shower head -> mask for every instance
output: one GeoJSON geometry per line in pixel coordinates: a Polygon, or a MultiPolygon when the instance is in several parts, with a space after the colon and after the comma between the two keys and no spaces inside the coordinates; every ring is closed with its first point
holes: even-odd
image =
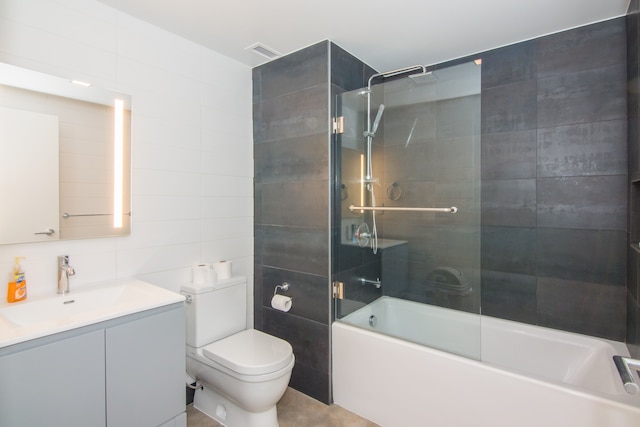
{"type": "Polygon", "coordinates": [[[434,73],[430,71],[431,72],[425,72],[414,74],[408,76],[414,83],[418,84],[422,84],[434,82],[438,80],[437,76],[434,73]]]}
{"type": "Polygon", "coordinates": [[[375,118],[373,124],[371,131],[372,136],[373,134],[374,136],[376,132],[378,127],[383,113],[385,108],[385,104],[381,104],[379,108],[375,118]]]}
{"type": "Polygon", "coordinates": [[[367,86],[370,90],[372,81],[376,78],[387,78],[397,76],[403,74],[409,73],[409,72],[421,70],[423,74],[426,70],[425,65],[416,65],[412,66],[385,72],[374,74],[370,76],[367,86]]]}

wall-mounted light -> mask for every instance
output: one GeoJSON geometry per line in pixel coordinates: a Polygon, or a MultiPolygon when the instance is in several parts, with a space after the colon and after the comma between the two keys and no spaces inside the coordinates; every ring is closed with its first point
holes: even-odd
{"type": "Polygon", "coordinates": [[[114,106],[114,153],[113,170],[114,174],[113,187],[113,226],[116,228],[122,228],[123,224],[123,170],[124,130],[124,102],[116,98],[114,106]]]}
{"type": "MultiPolygon", "coordinates": [[[[364,206],[365,200],[364,202],[365,196],[365,163],[364,154],[360,154],[360,184],[361,182],[360,189],[360,206],[364,206]]],[[[361,209],[360,213],[364,213],[363,209],[362,211],[361,209]]]]}

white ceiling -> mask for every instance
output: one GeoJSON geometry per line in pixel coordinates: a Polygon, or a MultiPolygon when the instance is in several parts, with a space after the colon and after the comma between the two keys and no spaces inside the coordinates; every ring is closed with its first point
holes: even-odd
{"type": "Polygon", "coordinates": [[[571,28],[624,15],[630,0],[396,0],[390,1],[362,0],[99,0],[104,3],[251,66],[262,64],[268,60],[244,48],[259,42],[283,54],[287,54],[327,38],[379,71],[390,70],[416,64],[429,65],[571,28]]]}

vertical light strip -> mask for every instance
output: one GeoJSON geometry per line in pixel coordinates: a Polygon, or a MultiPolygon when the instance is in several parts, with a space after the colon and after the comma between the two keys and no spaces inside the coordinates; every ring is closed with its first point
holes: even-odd
{"type": "MultiPolygon", "coordinates": [[[[364,195],[365,180],[364,173],[365,166],[364,165],[365,161],[364,158],[364,154],[360,154],[360,178],[361,176],[360,185],[360,206],[365,206],[364,195]]],[[[361,209],[360,213],[364,213],[363,209],[362,211],[361,209]]]]}
{"type": "Polygon", "coordinates": [[[122,228],[123,224],[123,151],[124,111],[124,104],[122,100],[116,98],[115,103],[114,126],[114,155],[113,168],[114,174],[113,199],[113,226],[116,228],[122,228]]]}

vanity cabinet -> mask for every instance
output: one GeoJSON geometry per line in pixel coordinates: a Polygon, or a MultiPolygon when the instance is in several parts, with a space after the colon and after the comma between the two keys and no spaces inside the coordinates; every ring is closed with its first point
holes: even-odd
{"type": "Polygon", "coordinates": [[[185,364],[184,347],[184,311],[183,302],[72,330],[0,349],[0,426],[7,427],[37,426],[66,427],[106,427],[175,426],[186,426],[184,375],[185,364]]]}

